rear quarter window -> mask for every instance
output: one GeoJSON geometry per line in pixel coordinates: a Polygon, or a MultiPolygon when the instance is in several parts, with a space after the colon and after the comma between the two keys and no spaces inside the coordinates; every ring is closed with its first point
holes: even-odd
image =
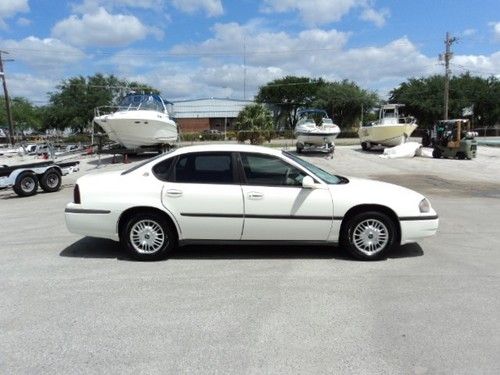
{"type": "Polygon", "coordinates": [[[154,175],[160,180],[164,181],[168,181],[169,177],[171,173],[172,166],[175,159],[175,157],[171,157],[171,158],[166,159],[154,165],[152,169],[154,175]]]}

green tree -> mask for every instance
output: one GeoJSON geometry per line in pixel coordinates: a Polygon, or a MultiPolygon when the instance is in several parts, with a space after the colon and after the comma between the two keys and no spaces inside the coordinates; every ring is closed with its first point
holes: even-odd
{"type": "Polygon", "coordinates": [[[270,141],[273,133],[273,121],[271,113],[267,108],[260,104],[249,104],[239,113],[235,123],[235,127],[238,132],[238,141],[243,142],[248,139],[250,140],[251,144],[261,144],[266,139],[270,141]]]}
{"type": "Polygon", "coordinates": [[[338,125],[342,127],[349,127],[358,126],[361,119],[361,114],[365,118],[371,109],[379,103],[379,99],[376,93],[361,89],[356,83],[346,80],[339,82],[329,82],[323,85],[318,91],[314,102],[314,106],[326,110],[338,125]]]}
{"type": "Polygon", "coordinates": [[[297,121],[297,111],[301,108],[310,106],[316,98],[316,94],[319,88],[326,84],[322,78],[314,79],[306,77],[286,76],[286,77],[275,80],[261,87],[255,99],[260,103],[265,103],[270,105],[273,110],[276,123],[283,124],[288,128],[293,129],[297,121]]]}
{"type": "MultiPolygon", "coordinates": [[[[25,130],[29,128],[38,129],[42,126],[42,116],[41,109],[33,104],[27,99],[23,97],[14,97],[11,101],[11,112],[13,120],[13,125],[16,130],[25,130]]],[[[8,121],[4,104],[5,102],[4,97],[0,97],[0,125],[8,125],[8,121]]]]}
{"type": "Polygon", "coordinates": [[[96,107],[113,105],[122,96],[129,91],[139,91],[155,93],[159,93],[157,90],[149,86],[135,82],[129,83],[119,79],[113,75],[106,76],[98,73],[93,76],[86,77],[80,76],[67,79],[63,81],[57,87],[57,91],[50,93],[50,103],[44,111],[44,121],[45,127],[52,127],[60,129],[68,127],[83,131],[93,119],[94,115],[94,110],[96,107]]]}
{"type": "MultiPolygon", "coordinates": [[[[480,127],[494,125],[500,118],[500,82],[496,77],[485,78],[472,76],[469,72],[452,78],[450,82],[449,118],[461,118],[463,109],[472,106],[473,110],[472,122],[475,126],[480,127]]],[[[429,126],[438,120],[443,118],[444,77],[436,75],[424,78],[411,78],[390,92],[390,101],[405,104],[405,111],[416,117],[419,123],[425,126],[429,126]]]]}

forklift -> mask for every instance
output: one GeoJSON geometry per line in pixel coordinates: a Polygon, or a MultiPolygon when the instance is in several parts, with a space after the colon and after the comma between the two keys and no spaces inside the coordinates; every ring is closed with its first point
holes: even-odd
{"type": "Polygon", "coordinates": [[[432,146],[434,150],[432,154],[434,158],[457,158],[461,160],[465,159],[469,160],[476,157],[477,149],[477,141],[475,138],[479,133],[471,131],[470,121],[467,119],[454,119],[450,120],[441,120],[436,123],[432,129],[428,130],[423,136],[422,143],[425,146],[432,146]]]}

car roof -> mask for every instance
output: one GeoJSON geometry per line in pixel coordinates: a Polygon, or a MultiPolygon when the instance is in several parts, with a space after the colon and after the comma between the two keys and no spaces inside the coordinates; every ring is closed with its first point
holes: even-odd
{"type": "Polygon", "coordinates": [[[170,155],[178,155],[186,153],[199,152],[248,152],[261,153],[271,155],[281,155],[281,149],[275,149],[267,147],[251,145],[241,144],[205,144],[201,145],[186,146],[181,147],[173,151],[170,155]]]}

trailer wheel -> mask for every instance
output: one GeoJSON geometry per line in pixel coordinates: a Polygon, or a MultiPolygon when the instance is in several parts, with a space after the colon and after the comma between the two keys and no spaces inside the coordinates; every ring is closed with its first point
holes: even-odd
{"type": "Polygon", "coordinates": [[[37,191],[38,187],[38,180],[37,176],[32,172],[26,171],[19,174],[13,187],[14,192],[19,196],[23,197],[28,196],[35,195],[37,191]]]}
{"type": "Polygon", "coordinates": [[[432,154],[433,158],[440,159],[442,157],[442,153],[440,149],[436,148],[435,147],[432,154]]]}
{"type": "Polygon", "coordinates": [[[62,182],[62,178],[61,175],[57,169],[48,169],[42,176],[40,181],[40,185],[45,192],[55,192],[59,190],[62,182]]]}

